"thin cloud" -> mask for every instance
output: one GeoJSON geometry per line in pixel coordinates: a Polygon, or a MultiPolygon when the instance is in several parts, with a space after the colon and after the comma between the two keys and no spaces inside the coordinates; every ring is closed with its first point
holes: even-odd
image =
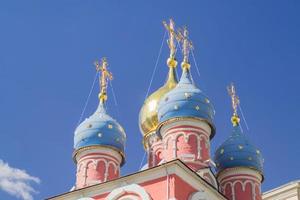
{"type": "Polygon", "coordinates": [[[18,198],[25,200],[33,200],[33,194],[37,193],[37,192],[31,185],[31,183],[40,183],[40,179],[27,174],[27,172],[23,170],[11,167],[0,159],[0,189],[18,198]]]}

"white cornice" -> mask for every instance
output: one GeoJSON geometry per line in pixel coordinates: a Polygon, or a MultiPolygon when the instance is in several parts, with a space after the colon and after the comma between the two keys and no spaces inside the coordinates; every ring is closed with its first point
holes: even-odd
{"type": "Polygon", "coordinates": [[[120,154],[116,151],[114,149],[103,147],[96,147],[98,148],[94,148],[88,149],[84,151],[78,152],[75,157],[78,162],[82,157],[83,157],[89,154],[98,154],[96,153],[110,155],[117,159],[119,163],[121,162],[122,158],[120,154]]]}
{"type": "Polygon", "coordinates": [[[221,182],[229,176],[249,175],[254,177],[258,179],[259,183],[260,182],[262,181],[262,177],[260,173],[256,170],[250,169],[252,168],[240,167],[236,167],[234,168],[229,168],[224,170],[218,174],[217,178],[219,182],[221,182]]]}
{"type": "MultiPolygon", "coordinates": [[[[171,123],[167,124],[161,128],[160,133],[163,134],[167,133],[171,127],[172,128],[178,126],[191,126],[198,127],[204,130],[205,132],[210,134],[211,132],[211,128],[206,122],[198,120],[182,120],[178,121],[175,121],[171,123]]],[[[198,129],[197,131],[199,131],[198,129]]]]}
{"type": "Polygon", "coordinates": [[[299,200],[300,198],[300,180],[296,180],[298,181],[293,181],[289,183],[283,185],[263,193],[262,199],[265,200],[269,200],[286,199],[290,198],[292,199],[299,200]]]}

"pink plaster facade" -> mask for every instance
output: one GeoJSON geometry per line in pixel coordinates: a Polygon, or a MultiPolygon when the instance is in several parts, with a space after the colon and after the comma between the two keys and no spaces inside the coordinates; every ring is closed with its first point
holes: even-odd
{"type": "Polygon", "coordinates": [[[212,134],[203,128],[202,128],[200,122],[199,124],[195,123],[194,125],[188,125],[183,123],[181,124],[175,123],[177,124],[172,125],[162,130],[161,134],[164,146],[163,157],[164,161],[170,161],[175,159],[179,159],[186,163],[189,167],[195,171],[205,168],[209,167],[210,155],[210,134],[212,134]]]}
{"type": "Polygon", "coordinates": [[[226,200],[224,196],[213,186],[207,182],[182,162],[177,159],[173,161],[165,163],[125,177],[121,177],[117,179],[81,188],[77,188],[73,191],[48,199],[50,200],[199,200],[199,194],[201,198],[206,200],[226,200]],[[206,198],[202,198],[202,194],[206,198]]]}
{"type": "Polygon", "coordinates": [[[154,133],[153,133],[146,139],[146,143],[147,150],[146,148],[148,155],[148,167],[152,167],[156,166],[162,161],[163,157],[163,144],[161,139],[154,133]]]}
{"type": "Polygon", "coordinates": [[[101,183],[118,178],[120,175],[120,158],[118,158],[113,154],[116,154],[114,151],[109,149],[108,151],[104,152],[102,150],[97,152],[98,151],[84,153],[80,156],[77,156],[77,160],[76,183],[76,189],[85,187],[99,183],[101,183]],[[110,154],[108,153],[113,151],[114,153],[110,154]]]}
{"type": "MultiPolygon", "coordinates": [[[[162,178],[155,179],[141,183],[138,185],[142,188],[141,189],[145,190],[151,199],[152,200],[162,200],[169,199],[184,200],[189,199],[190,196],[197,190],[190,185],[179,177],[175,175],[169,175],[171,176],[160,177],[162,178]]],[[[139,191],[134,192],[132,191],[125,191],[114,199],[115,200],[129,199],[136,200],[145,200],[142,195],[139,194],[139,191]]],[[[99,195],[93,197],[92,196],[93,200],[107,200],[110,193],[107,193],[99,195]]]]}
{"type": "Polygon", "coordinates": [[[220,191],[230,200],[260,200],[262,199],[261,188],[261,184],[262,178],[260,174],[258,172],[251,169],[246,169],[242,171],[240,170],[236,172],[237,168],[231,168],[233,169],[228,169],[224,172],[223,173],[221,178],[218,178],[220,185],[220,191]]]}

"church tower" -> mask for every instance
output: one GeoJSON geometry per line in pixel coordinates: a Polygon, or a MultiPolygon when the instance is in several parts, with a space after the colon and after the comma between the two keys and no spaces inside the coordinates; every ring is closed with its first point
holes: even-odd
{"type": "Polygon", "coordinates": [[[164,147],[163,158],[166,162],[176,159],[180,159],[192,169],[197,172],[204,168],[209,168],[210,160],[210,141],[213,137],[215,133],[215,128],[213,124],[214,109],[207,97],[193,82],[190,71],[189,52],[192,46],[188,38],[188,32],[186,27],[183,32],[179,34],[183,52],[184,59],[181,65],[183,71],[179,82],[175,88],[169,92],[159,101],[158,112],[159,126],[157,132],[161,136],[164,147]]]}
{"type": "Polygon", "coordinates": [[[233,129],[231,134],[229,138],[218,148],[215,154],[215,159],[217,170],[217,179],[219,183],[220,190],[228,199],[233,200],[262,200],[261,191],[261,184],[263,180],[263,159],[261,154],[259,150],[253,145],[250,142],[242,131],[239,123],[240,121],[239,117],[237,113],[237,107],[239,103],[239,100],[236,94],[235,88],[232,84],[231,86],[227,88],[232,100],[232,106],[234,111],[233,115],[231,119],[233,125],[233,129]]]}
{"type": "Polygon", "coordinates": [[[175,87],[178,81],[177,80],[176,70],[177,62],[175,58],[176,47],[175,32],[175,23],[171,18],[168,26],[166,22],[164,22],[164,25],[167,30],[169,34],[168,44],[170,49],[170,55],[167,61],[167,63],[169,70],[167,78],[165,84],[149,96],[145,101],[140,111],[139,118],[139,123],[140,129],[143,135],[143,141],[144,147],[148,154],[148,167],[152,167],[157,165],[161,162],[162,158],[162,142],[159,137],[155,134],[158,124],[157,109],[158,103],[163,96],[164,95],[175,87]]]}
{"type": "Polygon", "coordinates": [[[98,62],[95,63],[97,71],[102,73],[99,80],[101,89],[99,95],[99,104],[97,109],[94,114],[81,123],[75,130],[73,159],[77,165],[76,182],[75,189],[77,189],[119,178],[120,174],[120,168],[124,163],[125,158],[124,155],[124,150],[126,138],[125,132],[118,122],[107,114],[105,108],[105,103],[107,99],[107,81],[112,79],[112,75],[107,68],[107,61],[103,57],[101,66],[98,62]]]}

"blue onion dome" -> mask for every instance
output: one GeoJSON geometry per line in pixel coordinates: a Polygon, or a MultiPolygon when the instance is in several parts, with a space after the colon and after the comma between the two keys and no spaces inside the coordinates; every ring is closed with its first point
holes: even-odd
{"type": "Polygon", "coordinates": [[[191,118],[199,120],[206,121],[211,127],[212,131],[211,138],[215,135],[215,128],[213,122],[214,114],[215,112],[213,106],[206,95],[194,84],[190,73],[189,66],[187,62],[183,67],[182,75],[179,82],[175,88],[163,96],[159,103],[158,108],[158,119],[161,127],[162,124],[166,123],[171,120],[176,120],[184,118],[191,118]]]}
{"type": "Polygon", "coordinates": [[[124,152],[126,139],[126,135],[123,128],[117,121],[107,114],[103,103],[100,102],[98,107],[94,114],[93,114],[78,126],[75,131],[74,142],[74,146],[75,152],[82,148],[92,146],[103,146],[112,148],[118,151],[122,156],[124,161],[124,152]]]}
{"type": "Polygon", "coordinates": [[[245,167],[253,169],[258,171],[263,176],[263,158],[260,151],[247,139],[244,133],[243,134],[239,125],[239,119],[234,122],[234,118],[238,116],[233,116],[232,120],[234,124],[232,132],[229,138],[216,150],[215,155],[215,160],[217,172],[218,173],[225,169],[229,168],[238,167],[245,167]]]}
{"type": "Polygon", "coordinates": [[[114,119],[108,115],[105,109],[105,103],[107,99],[107,83],[108,79],[112,80],[112,74],[108,71],[107,66],[107,62],[104,57],[102,60],[102,66],[100,66],[98,62],[95,63],[97,71],[102,73],[99,80],[101,87],[101,91],[99,94],[99,99],[100,101],[97,109],[90,117],[86,119],[76,128],[74,138],[74,148],[75,150],[73,155],[74,159],[77,153],[77,152],[84,149],[88,147],[105,147],[113,149],[121,154],[122,158],[122,162],[121,165],[123,165],[125,159],[124,154],[126,139],[126,135],[124,130],[120,124],[114,119]]]}

